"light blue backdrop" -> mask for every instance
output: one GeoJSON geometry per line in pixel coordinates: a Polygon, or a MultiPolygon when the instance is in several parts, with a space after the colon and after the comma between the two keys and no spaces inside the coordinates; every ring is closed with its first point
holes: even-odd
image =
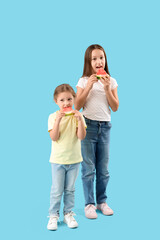
{"type": "Polygon", "coordinates": [[[158,226],[160,210],[159,181],[160,158],[159,153],[159,126],[160,122],[159,111],[159,89],[160,85],[159,68],[160,45],[159,24],[159,0],[145,1],[141,0],[129,1],[94,1],[84,0],[78,1],[18,1],[1,1],[0,6],[0,66],[1,92],[0,96],[1,108],[1,172],[0,176],[1,190],[0,230],[1,239],[66,239],[97,239],[101,236],[111,240],[120,239],[126,240],[130,239],[158,239],[159,231],[158,226]],[[86,219],[83,212],[84,202],[80,174],[76,184],[76,203],[75,210],[80,228],[74,230],[68,229],[62,222],[57,232],[49,232],[46,228],[49,203],[49,196],[51,184],[51,173],[49,161],[51,142],[47,130],[48,115],[57,109],[52,99],[54,88],[61,83],[70,83],[74,88],[79,78],[82,74],[83,66],[84,52],[89,45],[95,43],[102,45],[106,51],[110,73],[117,81],[119,85],[118,90],[120,105],[118,112],[112,114],[112,123],[110,173],[111,177],[108,188],[108,202],[115,212],[114,216],[108,218],[98,213],[98,219],[91,221],[86,219]]]}

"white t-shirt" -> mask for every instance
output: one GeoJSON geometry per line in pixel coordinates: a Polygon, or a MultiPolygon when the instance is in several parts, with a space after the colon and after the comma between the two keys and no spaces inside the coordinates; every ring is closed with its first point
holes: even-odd
{"type": "MultiPolygon", "coordinates": [[[[83,108],[82,114],[87,118],[92,120],[103,121],[111,121],[111,113],[108,102],[106,96],[105,89],[104,91],[103,84],[99,81],[95,83],[94,83],[92,88],[89,93],[87,97],[86,102],[83,108]]],[[[80,78],[76,87],[79,87],[83,89],[86,87],[87,83],[88,77],[84,77],[80,78]]],[[[117,82],[114,78],[110,77],[111,85],[111,90],[112,90],[118,86],[117,82]]]]}

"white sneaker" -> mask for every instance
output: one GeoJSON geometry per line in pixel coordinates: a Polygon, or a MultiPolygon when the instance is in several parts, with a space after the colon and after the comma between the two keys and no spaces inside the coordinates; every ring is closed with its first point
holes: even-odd
{"type": "Polygon", "coordinates": [[[76,215],[72,212],[69,213],[64,215],[64,223],[66,223],[67,224],[69,228],[77,228],[78,227],[78,223],[76,221],[73,216],[74,216],[76,215]]]}
{"type": "Polygon", "coordinates": [[[58,216],[50,216],[49,219],[47,227],[48,230],[57,230],[57,222],[59,218],[58,216]]]}

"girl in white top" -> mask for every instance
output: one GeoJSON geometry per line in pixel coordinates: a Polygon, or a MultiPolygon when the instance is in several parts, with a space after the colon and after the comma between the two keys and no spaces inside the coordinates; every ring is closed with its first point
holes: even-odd
{"type": "Polygon", "coordinates": [[[75,103],[75,108],[79,110],[83,108],[82,114],[84,115],[87,126],[87,132],[86,136],[84,140],[82,140],[81,147],[83,160],[82,165],[82,178],[85,201],[85,214],[87,218],[97,218],[96,209],[99,209],[105,215],[113,215],[113,210],[107,205],[106,200],[107,199],[106,190],[109,178],[108,166],[109,158],[109,144],[110,140],[111,118],[111,110],[115,112],[118,110],[119,104],[117,89],[118,84],[115,79],[111,77],[108,68],[106,55],[104,50],[101,46],[96,44],[88,47],[85,53],[83,76],[79,80],[77,86],[77,95],[75,103]],[[103,69],[108,73],[99,80],[98,81],[96,74],[99,69],[103,69]],[[95,173],[96,175],[96,200],[97,206],[95,206],[94,191],[94,183],[95,173]]]}

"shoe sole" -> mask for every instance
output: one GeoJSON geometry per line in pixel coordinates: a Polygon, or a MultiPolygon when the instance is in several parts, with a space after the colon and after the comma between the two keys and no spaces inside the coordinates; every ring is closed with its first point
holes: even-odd
{"type": "Polygon", "coordinates": [[[66,224],[67,224],[68,227],[74,229],[72,228],[77,228],[78,226],[78,225],[74,227],[72,227],[68,226],[67,222],[64,220],[62,221],[66,224]]]}
{"type": "Polygon", "coordinates": [[[57,230],[57,228],[52,229],[54,228],[47,228],[48,230],[53,231],[57,230]]]}
{"type": "Polygon", "coordinates": [[[110,216],[111,216],[115,213],[108,214],[104,214],[101,209],[97,207],[97,210],[101,211],[103,215],[110,216]]]}
{"type": "Polygon", "coordinates": [[[98,215],[94,217],[89,217],[85,215],[87,217],[85,218],[92,219],[97,219],[98,215]]]}
{"type": "Polygon", "coordinates": [[[86,216],[87,219],[97,219],[97,217],[88,217],[86,216]]]}

